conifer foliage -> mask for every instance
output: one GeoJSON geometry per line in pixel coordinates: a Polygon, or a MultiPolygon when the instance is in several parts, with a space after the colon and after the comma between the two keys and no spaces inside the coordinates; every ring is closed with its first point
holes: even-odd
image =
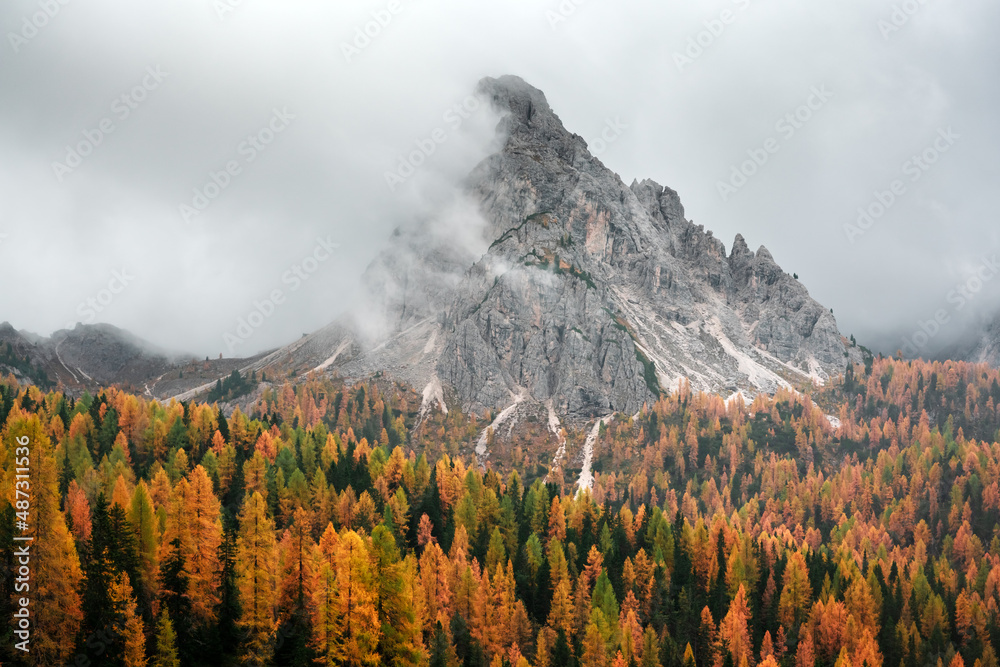
{"type": "MultiPolygon", "coordinates": [[[[21,596],[13,576],[19,511],[32,534],[32,663],[178,667],[216,665],[524,667],[823,667],[998,666],[1000,629],[1000,373],[981,364],[910,362],[880,358],[852,367],[825,387],[731,402],[682,387],[632,415],[618,415],[599,427],[593,450],[593,487],[578,492],[571,461],[592,427],[559,434],[568,451],[561,466],[550,466],[557,444],[544,426],[528,422],[506,442],[494,435],[489,468],[481,468],[473,449],[493,416],[419,412],[419,396],[404,387],[375,382],[352,385],[309,379],[270,386],[227,415],[208,403],[163,403],[113,389],[77,398],[0,379],[0,504],[1,614],[11,619],[21,596]],[[22,510],[15,491],[30,486],[31,508],[22,510]],[[23,442],[30,443],[30,466],[21,462],[23,442]]],[[[21,660],[9,640],[0,647],[3,665],[21,660]]]]}

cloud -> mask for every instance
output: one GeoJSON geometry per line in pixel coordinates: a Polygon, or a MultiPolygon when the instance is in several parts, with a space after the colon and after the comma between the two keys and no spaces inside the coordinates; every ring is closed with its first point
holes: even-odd
{"type": "MultiPolygon", "coordinates": [[[[489,151],[494,119],[475,114],[454,129],[445,114],[467,100],[481,76],[516,73],[543,90],[568,128],[592,142],[614,118],[629,126],[599,157],[626,181],[651,177],[679,191],[689,216],[727,240],[742,232],[751,246],[765,244],[785,270],[797,272],[816,298],[834,309],[843,331],[890,349],[962,278],[983,252],[1000,249],[991,196],[997,177],[996,89],[998,49],[992,33],[1000,8],[984,0],[952,5],[929,2],[886,38],[878,23],[891,17],[892,6],[852,0],[825,6],[721,0],[693,5],[639,1],[546,2],[491,5],[439,0],[380,1],[271,3],[221,0],[190,0],[159,6],[67,2],[27,39],[39,2],[14,0],[0,7],[0,235],[1,280],[0,319],[44,334],[80,318],[78,305],[105,287],[114,271],[126,267],[136,278],[98,317],[165,347],[212,355],[224,350],[223,335],[281,282],[283,274],[329,234],[341,247],[248,342],[245,352],[281,345],[326,324],[350,307],[363,271],[395,229],[438,216],[449,234],[475,246],[476,233],[461,226],[468,214],[441,214],[464,175],[489,151]],[[949,125],[963,138],[877,225],[852,245],[843,232],[858,210],[901,173],[901,165],[949,125]],[[836,94],[737,194],[722,202],[716,185],[820,84],[836,94]],[[240,169],[190,224],[180,212],[234,161],[240,169]],[[61,183],[53,165],[101,129],[104,120],[114,125],[61,183]],[[435,145],[415,174],[393,191],[385,177],[429,140],[435,145]],[[680,72],[674,58],[692,43],[703,43],[698,57],[680,72]],[[267,135],[276,109],[295,116],[285,130],[267,135]],[[153,88],[149,67],[166,74],[153,88]],[[449,132],[444,142],[433,140],[437,128],[449,132]],[[736,17],[719,30],[724,10],[736,17]]],[[[990,284],[974,308],[993,308],[1000,292],[990,284]]]]}

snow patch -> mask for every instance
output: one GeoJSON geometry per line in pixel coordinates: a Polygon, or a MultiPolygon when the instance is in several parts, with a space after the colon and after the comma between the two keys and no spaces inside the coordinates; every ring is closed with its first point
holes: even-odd
{"type": "Polygon", "coordinates": [[[438,329],[435,329],[432,333],[425,346],[423,349],[423,354],[426,355],[431,353],[434,349],[436,342],[438,333],[438,329]]]}
{"type": "Polygon", "coordinates": [[[350,339],[346,339],[341,344],[334,353],[334,354],[319,365],[313,369],[315,371],[322,371],[334,363],[337,359],[349,345],[351,341],[350,339]]]}
{"type": "Polygon", "coordinates": [[[155,379],[151,388],[146,384],[146,391],[149,396],[155,399],[155,395],[152,393],[158,383],[167,373],[163,373],[155,379]]]}
{"type": "Polygon", "coordinates": [[[819,384],[821,387],[825,385],[826,380],[823,376],[823,369],[815,358],[816,357],[811,356],[807,359],[808,373],[809,377],[819,384]]]}
{"type": "Polygon", "coordinates": [[[173,396],[172,396],[170,400],[174,400],[178,402],[183,402],[194,399],[196,397],[200,394],[211,389],[215,386],[216,381],[212,381],[173,396]]]}
{"type": "Polygon", "coordinates": [[[547,405],[548,413],[548,425],[549,429],[553,434],[558,436],[561,425],[557,415],[556,414],[550,400],[547,405]]]}
{"type": "Polygon", "coordinates": [[[414,324],[408,328],[396,334],[390,338],[384,341],[372,349],[370,353],[376,352],[384,348],[394,341],[403,337],[422,326],[432,321],[433,318],[429,317],[414,324]]]}
{"type": "MultiPolygon", "coordinates": [[[[495,433],[500,426],[513,417],[521,403],[525,400],[527,393],[522,387],[513,399],[513,404],[504,409],[494,420],[481,434],[476,445],[475,450],[481,466],[485,464],[485,460],[488,456],[487,446],[488,438],[490,431],[495,433]]],[[[517,421],[513,421],[510,425],[511,430],[517,421]]]]}
{"type": "Polygon", "coordinates": [[[547,404],[548,412],[548,429],[556,436],[559,446],[552,461],[551,470],[558,469],[565,455],[566,449],[566,439],[562,431],[561,425],[550,400],[547,404]]]}
{"type": "Polygon", "coordinates": [[[580,476],[577,483],[577,495],[585,489],[589,490],[593,488],[594,478],[592,472],[592,465],[594,445],[599,435],[601,426],[607,424],[614,416],[613,414],[599,420],[591,430],[586,439],[583,450],[583,463],[580,476]]]}
{"type": "MultiPolygon", "coordinates": [[[[65,363],[60,357],[59,360],[60,362],[66,370],[71,374],[75,382],[79,382],[79,380],[76,375],[65,363]]],[[[57,358],[58,356],[58,349],[57,351],[57,358]]]]}
{"type": "Polygon", "coordinates": [[[711,319],[705,322],[705,329],[721,346],[728,356],[732,357],[737,363],[739,372],[747,376],[749,383],[761,389],[767,389],[775,385],[789,389],[793,387],[782,378],[759,363],[744,352],[737,348],[723,331],[721,323],[716,316],[711,319]]]}
{"type": "Polygon", "coordinates": [[[436,403],[444,415],[448,415],[448,410],[444,400],[442,386],[440,380],[435,373],[423,391],[422,402],[419,413],[418,423],[422,422],[424,418],[433,408],[436,403]]]}

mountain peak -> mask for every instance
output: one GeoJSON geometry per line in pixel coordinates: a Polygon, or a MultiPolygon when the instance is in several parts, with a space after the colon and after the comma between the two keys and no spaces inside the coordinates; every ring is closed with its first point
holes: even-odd
{"type": "Polygon", "coordinates": [[[497,78],[486,77],[481,80],[477,87],[477,92],[490,98],[495,107],[502,111],[509,111],[517,122],[529,126],[541,119],[555,118],[543,92],[527,83],[522,78],[512,75],[505,75],[497,78]]]}
{"type": "Polygon", "coordinates": [[[706,227],[688,221],[678,193],[648,178],[627,185],[588,151],[582,138],[566,130],[541,91],[516,76],[482,79],[477,88],[503,116],[497,130],[504,143],[472,171],[463,192],[484,221],[485,251],[465,254],[449,251],[450,237],[429,234],[424,227],[395,235],[367,272],[370,297],[365,313],[336,323],[273,354],[284,370],[336,372],[343,378],[362,379],[378,373],[406,382],[424,394],[422,413],[453,401],[468,411],[493,410],[499,420],[515,420],[540,407],[548,422],[593,420],[617,412],[633,414],[665,390],[676,390],[686,379],[693,389],[749,395],[830,377],[842,370],[848,354],[832,315],[777,265],[765,247],[752,254],[742,236],[737,236],[731,253],[706,227]],[[380,321],[375,335],[366,323],[380,321]]]}

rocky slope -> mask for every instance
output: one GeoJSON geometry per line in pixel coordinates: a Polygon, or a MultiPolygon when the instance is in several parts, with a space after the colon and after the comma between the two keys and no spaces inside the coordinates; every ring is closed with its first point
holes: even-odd
{"type": "Polygon", "coordinates": [[[469,177],[463,194],[479,209],[466,215],[482,244],[455,244],[430,221],[394,236],[390,246],[365,274],[372,308],[352,318],[346,318],[275,353],[264,365],[338,373],[349,378],[384,373],[424,389],[425,409],[444,408],[451,399],[470,410],[494,409],[505,421],[513,418],[509,409],[541,405],[552,418],[585,421],[620,411],[633,413],[660,391],[675,389],[684,377],[696,388],[727,394],[773,392],[778,386],[823,380],[842,371],[850,353],[830,311],[813,300],[799,282],[781,270],[765,247],[752,252],[738,235],[730,253],[711,232],[686,220],[677,192],[649,180],[626,185],[590,153],[583,139],[565,129],[541,92],[515,77],[482,80],[478,91],[501,112],[502,149],[482,162],[469,177]]]}
{"type": "Polygon", "coordinates": [[[107,324],[86,325],[78,324],[74,329],[58,330],[48,338],[15,329],[5,322],[0,325],[0,352],[5,353],[0,363],[0,372],[11,372],[22,381],[51,386],[61,385],[70,391],[87,389],[116,384],[142,387],[143,382],[169,369],[175,362],[167,354],[127,332],[107,324]]]}
{"type": "Polygon", "coordinates": [[[166,352],[124,330],[107,324],[77,324],[75,328],[56,331],[48,338],[25,331],[18,331],[6,321],[0,324],[0,374],[12,374],[23,384],[35,384],[44,388],[58,388],[72,395],[79,395],[86,391],[94,392],[103,387],[114,385],[152,397],[165,398],[216,379],[257,360],[213,360],[197,361],[189,356],[166,352]]]}
{"type": "Polygon", "coordinates": [[[985,363],[995,367],[1000,367],[1000,315],[997,318],[984,326],[978,339],[972,347],[971,352],[965,356],[969,361],[977,363],[985,363]]]}

